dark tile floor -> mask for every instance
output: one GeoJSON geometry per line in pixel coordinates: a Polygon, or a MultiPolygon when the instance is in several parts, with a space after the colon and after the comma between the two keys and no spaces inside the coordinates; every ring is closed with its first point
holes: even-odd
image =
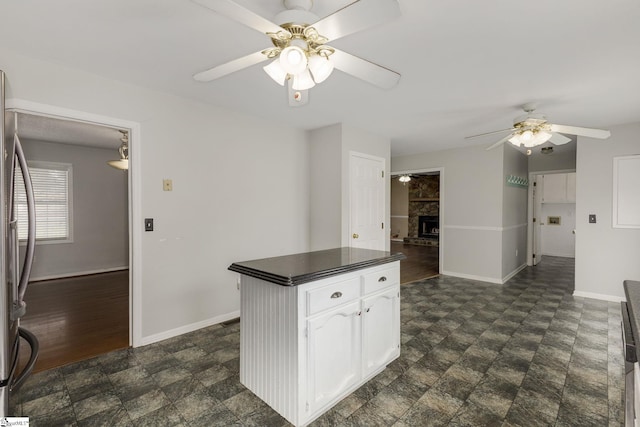
{"type": "MultiPolygon", "coordinates": [[[[389,367],[316,421],[314,426],[620,426],[623,420],[622,395],[623,386],[619,304],[571,296],[573,285],[573,259],[545,257],[542,264],[524,270],[504,286],[449,277],[441,277],[402,285],[402,355],[389,367]]],[[[239,323],[226,326],[217,325],[148,346],[114,352],[91,360],[35,374],[12,400],[14,415],[30,416],[31,426],[77,425],[82,426],[287,426],[287,422],[241,385],[238,380],[239,323]]]]}

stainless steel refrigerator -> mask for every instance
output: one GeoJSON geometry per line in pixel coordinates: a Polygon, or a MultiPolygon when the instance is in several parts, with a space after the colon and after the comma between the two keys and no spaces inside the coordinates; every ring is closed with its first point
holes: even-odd
{"type": "Polygon", "coordinates": [[[23,300],[29,279],[35,247],[35,209],[32,185],[24,155],[17,132],[17,114],[7,111],[5,107],[5,73],[0,70],[0,111],[2,115],[0,122],[0,152],[3,156],[0,166],[0,197],[2,204],[0,211],[0,227],[2,235],[0,246],[0,394],[1,401],[0,417],[20,415],[9,413],[9,395],[21,385],[32,370],[37,358],[38,350],[38,341],[32,333],[20,327],[20,318],[25,314],[26,306],[23,300]],[[21,177],[24,183],[27,202],[28,236],[26,240],[25,253],[22,263],[20,261],[17,218],[14,206],[14,176],[21,177]],[[17,372],[22,337],[31,348],[29,360],[21,372],[17,372]]]}

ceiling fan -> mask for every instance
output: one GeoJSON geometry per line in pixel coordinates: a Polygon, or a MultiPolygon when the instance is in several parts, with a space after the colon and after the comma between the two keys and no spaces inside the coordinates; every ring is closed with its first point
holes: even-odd
{"type": "Polygon", "coordinates": [[[263,69],[271,78],[283,87],[287,81],[290,94],[294,101],[306,103],[306,91],[327,78],[335,68],[384,89],[388,89],[396,85],[401,74],[327,45],[330,42],[351,34],[390,20],[401,15],[397,0],[362,0],[356,1],[320,20],[310,10],[314,0],[282,0],[286,9],[275,17],[274,23],[230,0],[191,0],[200,5],[267,35],[272,42],[272,46],[198,73],[193,76],[196,81],[208,82],[267,60],[273,60],[263,69]]]}
{"type": "Polygon", "coordinates": [[[514,119],[514,124],[512,128],[475,135],[466,137],[466,139],[473,138],[505,132],[509,131],[511,133],[487,148],[487,151],[503,144],[507,141],[518,147],[523,146],[527,148],[531,148],[542,144],[548,141],[556,145],[564,145],[572,140],[560,133],[603,139],[610,137],[610,131],[606,130],[562,125],[549,123],[544,115],[534,113],[535,109],[535,105],[531,104],[526,104],[522,107],[526,114],[514,119]]]}

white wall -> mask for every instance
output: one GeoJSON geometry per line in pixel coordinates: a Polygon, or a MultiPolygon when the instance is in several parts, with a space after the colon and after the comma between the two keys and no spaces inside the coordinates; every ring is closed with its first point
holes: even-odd
{"type": "Polygon", "coordinates": [[[576,226],[576,207],[574,203],[542,203],[541,210],[540,221],[544,224],[541,228],[541,249],[542,255],[557,256],[575,258],[575,235],[572,233],[576,226]],[[551,225],[548,221],[548,216],[556,216],[560,217],[560,225],[551,225]]]}
{"type": "MultiPolygon", "coordinates": [[[[344,124],[337,124],[309,131],[310,175],[310,249],[315,250],[350,246],[350,235],[349,170],[350,152],[356,152],[376,156],[385,159],[385,176],[389,176],[390,158],[390,142],[388,138],[380,137],[344,124]]],[[[385,179],[385,224],[390,227],[390,181],[385,179]]],[[[386,250],[389,250],[390,240],[385,239],[386,250]]]]}
{"type": "Polygon", "coordinates": [[[575,295],[596,296],[606,298],[624,298],[622,281],[626,279],[640,280],[640,229],[613,229],[612,224],[613,156],[640,154],[640,123],[611,127],[611,137],[605,141],[579,137],[578,142],[576,170],[577,174],[576,217],[576,268],[575,295]],[[588,221],[588,214],[597,214],[597,223],[591,225],[588,221]]]}
{"type": "Polygon", "coordinates": [[[309,153],[311,161],[309,165],[310,177],[310,220],[309,241],[311,250],[322,250],[341,246],[342,214],[342,164],[340,160],[342,155],[342,126],[338,124],[316,129],[308,132],[309,144],[309,153]]]}
{"type": "Polygon", "coordinates": [[[0,66],[8,75],[8,98],[15,98],[140,123],[140,140],[131,140],[133,165],[139,162],[139,170],[134,172],[133,186],[138,185],[140,212],[134,219],[134,251],[139,251],[140,265],[133,264],[134,278],[139,276],[140,300],[140,311],[134,319],[140,332],[139,343],[151,342],[236,316],[239,309],[239,293],[236,287],[236,275],[226,270],[232,262],[304,251],[308,250],[309,200],[308,174],[309,156],[305,132],[204,104],[20,56],[7,50],[0,49],[0,66]],[[155,218],[155,231],[144,233],[140,231],[145,217],[155,218]],[[162,178],[173,178],[173,192],[162,192],[162,178]]]}
{"type": "Polygon", "coordinates": [[[73,241],[69,243],[47,244],[37,244],[31,276],[32,280],[104,271],[129,267],[129,247],[127,173],[109,167],[106,162],[118,157],[117,151],[90,147],[43,142],[22,138],[23,148],[28,161],[44,161],[72,164],[72,219],[73,241]]]}
{"type": "Polygon", "coordinates": [[[509,144],[503,144],[503,168],[502,189],[503,193],[502,208],[502,280],[504,281],[526,266],[527,238],[527,205],[528,193],[527,188],[518,187],[507,185],[506,176],[528,177],[528,157],[509,144]]]}
{"type": "Polygon", "coordinates": [[[576,150],[575,150],[562,151],[558,151],[548,155],[539,154],[537,155],[532,155],[528,157],[528,166],[530,172],[553,171],[566,170],[576,170],[576,150]]]}
{"type": "Polygon", "coordinates": [[[425,170],[431,168],[443,168],[441,194],[441,235],[443,274],[501,283],[503,278],[502,267],[502,246],[503,166],[503,153],[501,149],[487,150],[481,146],[472,146],[467,148],[441,151],[392,158],[391,173],[425,170]]]}

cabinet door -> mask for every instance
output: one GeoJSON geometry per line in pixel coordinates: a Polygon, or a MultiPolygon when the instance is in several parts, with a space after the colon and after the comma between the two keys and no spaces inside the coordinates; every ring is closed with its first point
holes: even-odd
{"type": "Polygon", "coordinates": [[[360,379],[361,361],[361,320],[360,303],[356,302],[344,305],[308,320],[308,344],[307,348],[308,364],[308,415],[312,414],[338,396],[360,379]]]}
{"type": "Polygon", "coordinates": [[[568,173],[567,175],[566,186],[566,198],[567,202],[571,203],[575,203],[576,201],[576,173],[568,173]]]}
{"type": "Polygon", "coordinates": [[[560,173],[558,174],[546,174],[543,178],[543,196],[542,203],[567,203],[567,174],[560,173]]]}
{"type": "Polygon", "coordinates": [[[395,286],[381,293],[364,299],[362,316],[363,326],[363,376],[367,376],[386,364],[400,354],[400,333],[399,288],[395,286]]]}

